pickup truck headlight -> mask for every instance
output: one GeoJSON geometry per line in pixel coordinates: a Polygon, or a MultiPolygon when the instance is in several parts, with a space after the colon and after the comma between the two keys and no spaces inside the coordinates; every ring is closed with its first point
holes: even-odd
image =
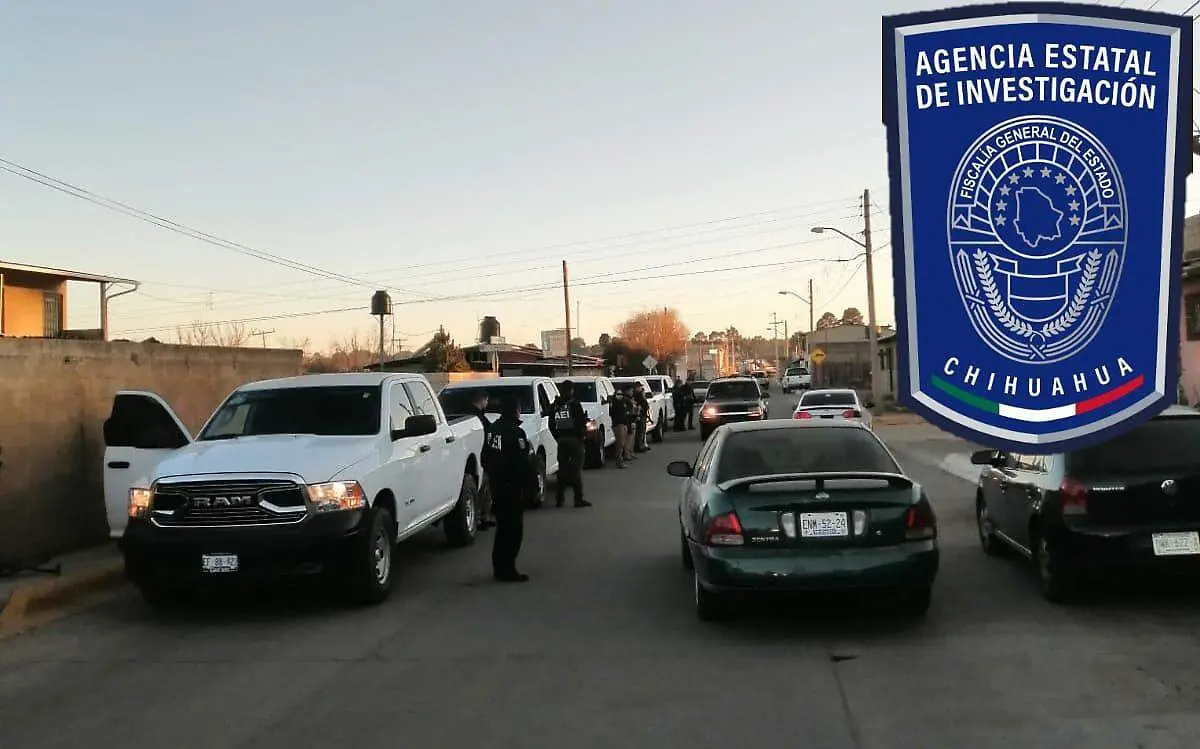
{"type": "Polygon", "coordinates": [[[145,518],[149,513],[151,507],[152,493],[150,489],[144,488],[132,488],[129,490],[128,503],[128,517],[135,519],[145,518]]]}
{"type": "Polygon", "coordinates": [[[308,496],[313,508],[317,512],[329,512],[361,509],[367,507],[367,501],[365,493],[357,481],[336,481],[307,486],[308,496]]]}

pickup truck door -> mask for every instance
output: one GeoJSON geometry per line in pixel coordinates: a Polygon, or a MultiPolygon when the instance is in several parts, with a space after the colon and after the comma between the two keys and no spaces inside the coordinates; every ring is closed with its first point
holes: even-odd
{"type": "Polygon", "coordinates": [[[129,490],[136,487],[148,488],[150,477],[159,463],[169,455],[192,442],[192,436],[170,406],[158,394],[142,391],[120,391],[114,396],[111,414],[102,427],[105,443],[103,478],[106,512],[111,538],[120,538],[127,524],[129,490]]]}
{"type": "Polygon", "coordinates": [[[416,506],[418,510],[418,521],[423,521],[428,514],[444,508],[449,501],[457,499],[462,473],[451,465],[453,456],[456,452],[455,437],[430,387],[425,382],[407,382],[405,386],[416,414],[433,416],[438,422],[438,430],[425,438],[421,445],[429,444],[431,449],[423,455],[422,472],[424,476],[425,495],[419,496],[416,506]]]}
{"type": "MultiPolygon", "coordinates": [[[[390,444],[391,455],[384,469],[386,486],[392,490],[397,506],[396,520],[399,537],[415,524],[419,515],[418,508],[418,498],[426,494],[425,481],[425,468],[430,451],[421,452],[420,445],[430,443],[434,435],[427,435],[423,437],[401,437],[390,444]]],[[[407,391],[399,381],[389,384],[388,403],[391,429],[403,429],[408,418],[416,414],[407,391]]]]}
{"type": "Polygon", "coordinates": [[[557,475],[559,468],[559,460],[557,442],[550,430],[551,407],[559,394],[557,386],[550,383],[540,383],[536,386],[539,407],[542,415],[540,421],[540,438],[545,446],[547,461],[547,475],[557,475]]]}

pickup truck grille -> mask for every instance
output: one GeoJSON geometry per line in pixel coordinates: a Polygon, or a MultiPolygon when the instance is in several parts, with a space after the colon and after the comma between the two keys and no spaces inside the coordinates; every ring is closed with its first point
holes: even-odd
{"type": "Polygon", "coordinates": [[[156,486],[152,504],[153,519],[159,526],[174,527],[265,525],[299,522],[306,514],[300,510],[306,507],[304,489],[296,483],[273,480],[243,480],[214,482],[181,482],[156,486]]]}

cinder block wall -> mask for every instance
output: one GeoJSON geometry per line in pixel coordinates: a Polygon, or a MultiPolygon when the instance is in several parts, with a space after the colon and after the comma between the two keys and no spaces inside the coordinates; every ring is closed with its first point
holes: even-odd
{"type": "Polygon", "coordinates": [[[234,387],[249,381],[300,374],[302,351],[273,349],[200,347],[153,344],[33,339],[0,339],[0,561],[58,554],[107,539],[103,493],[103,421],[109,416],[113,395],[120,390],[146,390],[156,392],[172,406],[193,434],[234,387]]]}

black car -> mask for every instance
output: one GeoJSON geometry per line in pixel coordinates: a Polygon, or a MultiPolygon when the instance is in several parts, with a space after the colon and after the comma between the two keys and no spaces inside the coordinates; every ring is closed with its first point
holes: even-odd
{"type": "Polygon", "coordinates": [[[737,422],[761,420],[768,418],[767,399],[770,395],[763,392],[758,382],[750,377],[733,377],[714,380],[709,385],[700,412],[700,435],[702,440],[706,440],[712,431],[723,424],[737,422]]]}
{"type": "Polygon", "coordinates": [[[1185,570],[1200,573],[1200,411],[1174,406],[1113,440],[1066,454],[1026,455],[996,450],[982,450],[972,454],[972,463],[982,466],[975,499],[979,538],[985,552],[995,556],[1011,549],[1034,562],[1045,598],[1059,603],[1069,600],[1084,576],[1105,572],[1148,570],[1185,570]]]}

